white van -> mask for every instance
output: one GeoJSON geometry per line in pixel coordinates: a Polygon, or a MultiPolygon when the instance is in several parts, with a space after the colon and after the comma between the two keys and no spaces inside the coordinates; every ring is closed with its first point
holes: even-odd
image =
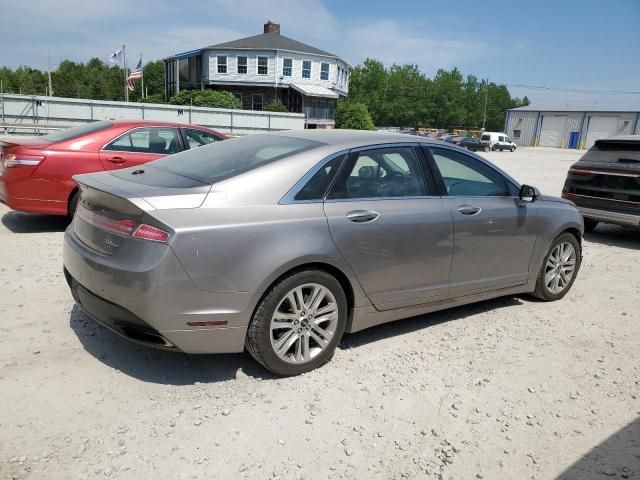
{"type": "Polygon", "coordinates": [[[508,150],[512,152],[516,150],[517,146],[505,133],[501,132],[483,132],[480,138],[482,142],[488,143],[491,150],[508,150]]]}

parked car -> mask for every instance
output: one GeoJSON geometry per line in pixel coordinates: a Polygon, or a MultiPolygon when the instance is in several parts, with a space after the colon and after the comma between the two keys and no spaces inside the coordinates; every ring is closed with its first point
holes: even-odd
{"type": "Polygon", "coordinates": [[[137,166],[188,149],[226,139],[224,134],[201,126],[147,121],[99,121],[38,137],[34,136],[24,137],[10,136],[0,137],[0,200],[14,210],[57,215],[73,215],[77,201],[78,187],[72,179],[72,175],[137,166]]]}
{"type": "Polygon", "coordinates": [[[629,135],[597,140],[592,148],[583,155],[578,162],[570,167],[561,196],[574,202],[584,217],[585,231],[591,231],[601,222],[636,227],[640,226],[640,135],[629,135]]]}
{"type": "Polygon", "coordinates": [[[531,293],[545,301],[562,299],[574,282],[581,263],[582,217],[570,201],[541,195],[536,188],[520,184],[483,158],[454,146],[399,134],[306,130],[246,136],[184,152],[135,168],[75,176],[81,192],[76,217],[66,231],[64,243],[64,273],[76,301],[90,317],[125,337],[149,345],[191,353],[248,352],[260,363],[278,375],[294,375],[319,367],[330,359],[344,332],[353,332],[382,323],[504,295],[531,293]]]}
{"type": "Polygon", "coordinates": [[[488,143],[484,142],[477,138],[472,138],[466,137],[457,144],[461,147],[473,151],[479,151],[488,152],[490,148],[488,143]]]}
{"type": "Polygon", "coordinates": [[[516,150],[517,146],[505,133],[499,132],[485,132],[481,134],[480,140],[488,143],[491,150],[501,150],[499,151],[507,150],[513,152],[516,150]]]}
{"type": "Polygon", "coordinates": [[[462,136],[458,135],[459,136],[454,136],[448,139],[447,141],[455,145],[458,145],[467,138],[466,136],[462,136]]]}

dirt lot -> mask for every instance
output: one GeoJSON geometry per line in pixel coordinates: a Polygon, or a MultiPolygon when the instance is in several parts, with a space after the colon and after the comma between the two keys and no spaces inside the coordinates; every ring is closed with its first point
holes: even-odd
{"type": "MultiPolygon", "coordinates": [[[[319,370],[297,378],[276,379],[257,366],[247,355],[194,356],[150,350],[132,344],[95,325],[76,309],[62,275],[61,246],[65,222],[57,218],[19,214],[0,206],[0,478],[59,479],[94,478],[148,479],[232,478],[327,479],[351,478],[542,479],[640,478],[640,234],[615,227],[601,227],[585,238],[583,267],[572,291],[559,303],[541,303],[527,298],[509,297],[390,324],[345,337],[332,363],[319,370]]],[[[545,193],[559,194],[565,172],[580,153],[542,148],[485,154],[520,180],[540,187],[545,193]]]]}

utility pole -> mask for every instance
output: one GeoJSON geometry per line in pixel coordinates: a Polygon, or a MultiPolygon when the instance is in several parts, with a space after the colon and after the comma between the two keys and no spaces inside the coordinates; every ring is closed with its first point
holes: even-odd
{"type": "Polygon", "coordinates": [[[486,127],[486,117],[488,100],[489,90],[489,80],[487,77],[486,81],[485,94],[485,98],[483,115],[483,119],[482,130],[484,131],[486,127]]]}
{"type": "Polygon", "coordinates": [[[48,80],[48,96],[53,96],[52,78],[51,73],[51,63],[50,52],[48,52],[47,66],[48,80]]]}
{"type": "Polygon", "coordinates": [[[127,77],[126,58],[125,45],[123,45],[122,52],[123,67],[124,79],[124,94],[125,102],[129,102],[129,93],[127,85],[127,77]]]}
{"type": "Polygon", "coordinates": [[[144,99],[145,97],[144,77],[144,70],[143,57],[141,53],[140,55],[141,75],[141,98],[144,99]]]}

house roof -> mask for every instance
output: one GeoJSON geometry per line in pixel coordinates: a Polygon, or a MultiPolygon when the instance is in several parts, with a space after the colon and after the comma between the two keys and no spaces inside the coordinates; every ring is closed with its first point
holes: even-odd
{"type": "Polygon", "coordinates": [[[623,103],[610,104],[604,103],[568,103],[564,102],[532,103],[526,106],[510,109],[510,111],[521,112],[525,111],[546,112],[640,112],[640,101],[636,100],[630,100],[623,103]]]}
{"type": "Polygon", "coordinates": [[[331,53],[300,42],[275,32],[271,32],[213,45],[206,47],[212,49],[251,49],[274,50],[286,50],[296,52],[334,57],[339,57],[331,53]]]}

